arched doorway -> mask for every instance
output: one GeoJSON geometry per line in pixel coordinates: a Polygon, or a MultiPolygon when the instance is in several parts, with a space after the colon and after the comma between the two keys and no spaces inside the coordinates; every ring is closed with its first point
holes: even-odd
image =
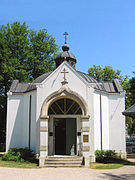
{"type": "Polygon", "coordinates": [[[80,150],[78,146],[80,144],[81,140],[81,125],[80,118],[82,115],[82,110],[79,104],[74,100],[69,98],[61,97],[61,98],[56,100],[51,103],[48,109],[49,121],[49,138],[48,136],[49,144],[49,155],[78,155],[80,150]]]}
{"type": "Polygon", "coordinates": [[[90,130],[89,124],[89,120],[90,118],[87,104],[86,102],[80,94],[71,90],[68,86],[68,84],[63,85],[58,91],[54,92],[48,96],[45,100],[42,105],[40,117],[40,165],[42,166],[44,165],[45,157],[57,154],[57,153],[62,154],[76,155],[83,156],[89,156],[90,151],[90,147],[89,128],[90,130]],[[69,129],[65,132],[70,131],[70,130],[76,134],[71,137],[76,137],[74,138],[73,138],[73,142],[68,147],[72,147],[67,150],[67,146],[68,139],[62,141],[66,141],[66,150],[64,150],[60,152],[58,149],[56,151],[55,136],[56,138],[55,130],[59,131],[59,129],[63,128],[67,129],[67,123],[69,123],[69,129]],[[56,130],[55,127],[55,122],[59,127],[61,127],[56,130]],[[66,125],[61,125],[64,124],[66,121],[66,125]],[[61,124],[60,126],[58,125],[61,124]]]}

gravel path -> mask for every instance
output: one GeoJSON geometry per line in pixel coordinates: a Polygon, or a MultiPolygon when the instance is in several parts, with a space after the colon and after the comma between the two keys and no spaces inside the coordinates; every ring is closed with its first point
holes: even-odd
{"type": "Polygon", "coordinates": [[[135,180],[135,166],[125,166],[123,167],[118,169],[112,170],[95,170],[87,168],[50,168],[32,169],[28,169],[14,168],[10,168],[0,167],[0,180],[98,180],[102,179],[107,180],[135,180]]]}

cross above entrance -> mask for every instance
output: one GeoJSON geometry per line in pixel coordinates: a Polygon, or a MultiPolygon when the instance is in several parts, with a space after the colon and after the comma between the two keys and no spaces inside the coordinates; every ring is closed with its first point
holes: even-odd
{"type": "Polygon", "coordinates": [[[64,78],[63,76],[64,82],[67,82],[66,76],[67,75],[65,74],[70,72],[67,72],[65,68],[62,70],[64,71],[60,73],[64,73],[64,78]]]}

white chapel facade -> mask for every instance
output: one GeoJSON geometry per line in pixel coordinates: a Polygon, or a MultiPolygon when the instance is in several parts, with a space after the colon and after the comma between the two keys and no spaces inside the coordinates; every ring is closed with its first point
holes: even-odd
{"type": "Polygon", "coordinates": [[[63,52],[57,55],[55,60],[56,62],[56,69],[52,72],[45,73],[33,81],[33,83],[20,83],[18,80],[14,80],[8,93],[7,106],[7,128],[6,147],[6,151],[10,148],[16,147],[25,148],[29,148],[39,155],[40,166],[44,166],[45,158],[49,156],[59,155],[63,156],[81,156],[90,161],[95,162],[95,150],[114,150],[125,157],[126,155],[125,132],[125,118],[122,114],[125,108],[125,94],[118,80],[114,80],[113,82],[105,82],[99,83],[93,78],[84,73],[80,72],[75,69],[76,59],[74,55],[69,52],[69,48],[65,40],[65,43],[62,48],[63,52]]]}

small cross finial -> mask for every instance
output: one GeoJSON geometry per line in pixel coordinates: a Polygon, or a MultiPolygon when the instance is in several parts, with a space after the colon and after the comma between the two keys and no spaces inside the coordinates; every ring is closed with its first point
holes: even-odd
{"type": "Polygon", "coordinates": [[[66,32],[62,35],[65,35],[65,44],[67,44],[67,35],[70,35],[66,32]]]}
{"type": "Polygon", "coordinates": [[[64,78],[63,76],[64,82],[67,82],[66,77],[66,73],[68,73],[64,67],[63,72],[60,73],[64,73],[64,78]]]}

